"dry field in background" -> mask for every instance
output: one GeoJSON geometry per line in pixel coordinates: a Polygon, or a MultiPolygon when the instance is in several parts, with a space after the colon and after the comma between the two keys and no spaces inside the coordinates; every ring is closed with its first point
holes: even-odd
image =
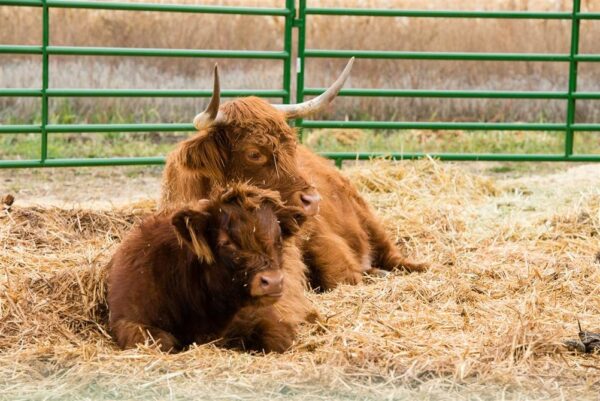
{"type": "Polygon", "coordinates": [[[433,262],[427,273],[367,279],[362,286],[343,286],[326,294],[308,294],[324,318],[319,324],[302,327],[297,345],[283,355],[251,355],[203,345],[177,355],[164,355],[147,346],[124,352],[117,350],[107,335],[103,267],[126,230],[154,207],[160,169],[137,178],[103,176],[100,170],[19,171],[1,172],[0,183],[18,196],[11,211],[0,211],[0,399],[201,399],[382,400],[389,399],[446,400],[597,400],[600,389],[599,356],[574,354],[561,346],[564,340],[577,337],[577,318],[587,330],[600,331],[600,174],[599,165],[553,166],[550,171],[518,178],[486,177],[456,165],[425,160],[417,162],[367,162],[343,170],[383,219],[388,230],[410,253],[433,262]],[[82,206],[30,205],[63,188],[65,192],[53,196],[82,206]],[[146,194],[133,203],[110,207],[110,201],[124,195],[146,194]],[[96,190],[96,205],[87,197],[96,190]],[[83,185],[91,191],[80,192],[83,185]]]}
{"type": "MultiPolygon", "coordinates": [[[[344,17],[310,16],[307,31],[307,48],[394,50],[567,53],[569,46],[571,24],[567,21],[344,17]]],[[[173,13],[52,9],[51,14],[51,43],[56,45],[148,47],[173,48],[281,50],[283,45],[283,19],[274,17],[200,15],[173,13]]],[[[414,60],[362,60],[357,61],[348,87],[372,88],[516,90],[566,90],[568,84],[567,63],[422,61],[414,60]]],[[[336,107],[327,117],[361,119],[482,121],[559,121],[564,119],[566,102],[549,100],[453,99],[346,98],[338,100],[336,107]]],[[[51,56],[51,88],[170,88],[189,89],[210,87],[212,59],[127,58],[51,56]]],[[[135,121],[188,122],[204,101],[196,99],[78,99],[68,100],[74,111],[69,123],[114,121],[114,114],[128,116],[135,121]]],[[[350,7],[513,10],[569,10],[572,2],[556,0],[486,1],[448,0],[424,3],[416,0],[347,0],[308,1],[310,6],[339,6],[350,7]]],[[[282,66],[280,61],[220,60],[223,88],[280,88],[282,81],[282,66]]],[[[0,7],[0,44],[39,44],[41,39],[41,13],[39,9],[0,7]]],[[[41,82],[40,58],[2,55],[0,59],[0,87],[39,87],[41,82]]],[[[39,118],[39,101],[35,99],[0,98],[0,122],[27,122],[39,118]]],[[[328,85],[343,65],[344,60],[312,59],[307,62],[307,87],[328,85]]],[[[581,35],[581,53],[600,53],[600,22],[583,21],[581,35]]],[[[579,89],[586,91],[600,90],[600,67],[594,63],[580,63],[579,89]]],[[[598,101],[579,101],[578,122],[600,121],[598,101]]],[[[209,0],[202,4],[250,5],[280,7],[283,1],[209,0]]],[[[51,111],[58,120],[65,105],[65,99],[51,99],[51,111]]],[[[583,0],[583,10],[600,11],[600,0],[583,0]]]]}

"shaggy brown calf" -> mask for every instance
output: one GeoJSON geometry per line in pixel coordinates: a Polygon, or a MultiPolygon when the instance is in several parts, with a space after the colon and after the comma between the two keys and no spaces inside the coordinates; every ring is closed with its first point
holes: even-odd
{"type": "MultiPolygon", "coordinates": [[[[288,204],[304,207],[308,215],[315,215],[304,227],[299,236],[302,240],[299,244],[305,261],[310,265],[314,285],[326,290],[340,283],[356,284],[361,281],[364,273],[374,268],[419,271],[425,269],[424,265],[406,260],[397,249],[369,207],[349,181],[327,161],[296,142],[296,134],[285,119],[304,117],[325,107],[338,93],[349,73],[352,60],[339,78],[322,96],[298,105],[273,105],[254,97],[242,98],[220,105],[218,76],[215,70],[215,85],[213,97],[206,111],[196,116],[194,122],[199,134],[181,143],[168,157],[163,181],[162,206],[166,206],[201,198],[215,185],[221,185],[232,180],[247,180],[260,187],[278,191],[288,204]]],[[[301,272],[297,271],[295,276],[300,278],[301,272]]]]}
{"type": "MultiPolygon", "coordinates": [[[[285,207],[275,192],[240,184],[213,195],[210,200],[200,200],[169,215],[159,214],[145,220],[127,236],[110,262],[108,299],[111,331],[121,348],[129,348],[150,338],[159,343],[163,351],[178,350],[194,342],[204,343],[222,335],[236,313],[243,307],[262,310],[262,315],[268,317],[273,314],[272,305],[285,293],[284,276],[282,271],[283,241],[295,233],[305,218],[301,209],[285,207]]],[[[246,336],[255,342],[244,344],[250,348],[267,351],[282,351],[288,348],[293,339],[293,328],[288,325],[272,325],[272,319],[260,319],[252,322],[253,336],[246,336]]]]}

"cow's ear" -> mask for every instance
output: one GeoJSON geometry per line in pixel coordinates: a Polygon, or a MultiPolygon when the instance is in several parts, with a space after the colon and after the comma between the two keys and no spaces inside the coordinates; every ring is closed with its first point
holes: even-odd
{"type": "Polygon", "coordinates": [[[184,208],[174,213],[171,219],[172,224],[174,227],[177,235],[180,240],[192,249],[193,252],[197,255],[200,260],[210,264],[214,262],[214,256],[207,239],[211,215],[207,211],[200,209],[184,208]]]}
{"type": "Polygon", "coordinates": [[[219,182],[224,182],[224,170],[227,158],[227,153],[226,144],[221,140],[218,140],[224,135],[220,135],[218,126],[202,131],[193,137],[182,142],[178,150],[177,157],[179,164],[184,168],[191,171],[199,173],[219,182]]]}
{"type": "Polygon", "coordinates": [[[307,219],[307,216],[301,208],[293,207],[281,207],[276,213],[280,226],[283,239],[288,238],[296,234],[307,219]]]}

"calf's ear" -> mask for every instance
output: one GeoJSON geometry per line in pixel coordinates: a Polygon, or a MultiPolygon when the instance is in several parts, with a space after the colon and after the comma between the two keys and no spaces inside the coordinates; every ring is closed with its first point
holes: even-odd
{"type": "Polygon", "coordinates": [[[279,222],[283,238],[288,238],[296,234],[307,219],[306,215],[302,209],[297,207],[283,207],[278,210],[276,214],[279,222]]]}
{"type": "Polygon", "coordinates": [[[214,255],[207,241],[208,227],[210,219],[210,214],[205,211],[186,208],[174,213],[171,219],[172,224],[180,240],[192,249],[201,261],[205,262],[210,264],[214,262],[214,255]]]}
{"type": "Polygon", "coordinates": [[[184,168],[191,171],[200,173],[218,182],[224,182],[224,171],[227,155],[226,144],[218,138],[222,137],[218,131],[219,128],[215,127],[203,131],[181,143],[177,152],[177,162],[184,168]]]}

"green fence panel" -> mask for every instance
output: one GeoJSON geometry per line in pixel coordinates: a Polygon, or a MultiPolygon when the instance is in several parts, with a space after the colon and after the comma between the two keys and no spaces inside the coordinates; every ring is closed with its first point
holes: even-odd
{"type": "Polygon", "coordinates": [[[579,62],[600,62],[600,54],[579,54],[580,20],[600,20],[600,13],[581,13],[581,0],[573,0],[571,12],[534,12],[512,11],[505,12],[481,11],[440,11],[349,8],[317,8],[307,7],[306,0],[300,0],[299,15],[299,63],[297,97],[300,102],[307,96],[320,95],[326,89],[305,87],[305,60],[309,58],[346,58],[353,57],[367,59],[459,60],[482,61],[560,62],[569,64],[569,85],[567,91],[546,92],[542,91],[472,91],[450,90],[409,90],[364,88],[342,89],[340,96],[413,97],[444,98],[548,99],[563,100],[567,102],[567,112],[563,123],[549,124],[545,123],[427,122],[383,121],[336,121],[296,120],[296,126],[306,128],[389,129],[467,130],[474,131],[557,131],[565,133],[564,154],[506,154],[444,153],[436,154],[393,152],[386,153],[372,152],[327,152],[323,155],[333,159],[339,167],[344,160],[364,160],[376,157],[388,157],[396,159],[412,159],[430,156],[444,160],[467,161],[479,160],[490,161],[600,161],[600,155],[573,155],[574,134],[579,131],[600,131],[600,124],[578,124],[575,119],[577,99],[600,99],[600,92],[577,92],[577,68],[579,62]],[[467,18],[565,20],[571,21],[570,50],[568,54],[518,53],[482,53],[350,50],[336,49],[305,49],[305,34],[311,15],[429,18],[467,18]]]}
{"type": "Polygon", "coordinates": [[[181,98],[209,97],[213,94],[211,90],[65,89],[49,88],[49,57],[54,56],[123,56],[156,57],[186,57],[260,59],[281,60],[283,69],[282,89],[270,90],[222,90],[223,97],[256,96],[271,98],[279,98],[286,103],[290,103],[291,87],[291,63],[293,22],[295,14],[294,0],[286,0],[285,8],[244,7],[112,2],[102,2],[59,0],[0,0],[0,6],[38,7],[42,9],[42,40],[40,46],[11,45],[0,45],[0,54],[19,54],[42,55],[42,85],[40,89],[8,89],[0,88],[0,96],[23,97],[39,97],[41,102],[41,125],[0,125],[0,134],[10,134],[29,133],[40,134],[40,158],[32,160],[0,160],[0,168],[99,166],[160,164],[164,162],[164,157],[110,158],[77,158],[61,159],[48,157],[48,135],[55,133],[153,132],[183,132],[195,130],[191,122],[187,124],[49,124],[48,105],[49,98],[62,97],[172,97],[181,98]],[[284,34],[284,48],[280,51],[233,50],[170,49],[142,48],[59,46],[51,46],[50,33],[50,8],[114,10],[193,13],[228,14],[281,17],[285,19],[284,34]]]}
{"type": "Polygon", "coordinates": [[[512,91],[412,90],[363,88],[343,89],[339,96],[447,98],[535,99],[553,99],[567,102],[567,110],[563,123],[414,122],[402,121],[338,121],[296,120],[296,126],[309,129],[328,128],[369,129],[407,129],[501,131],[515,130],[565,132],[564,154],[434,154],[395,152],[385,153],[337,152],[324,152],[324,156],[335,160],[339,167],[344,160],[362,160],[385,156],[397,159],[411,159],[430,156],[446,160],[545,161],[600,161],[600,155],[573,155],[573,144],[577,131],[600,131],[600,124],[575,122],[577,100],[600,99],[600,92],[583,92],[577,90],[578,64],[582,62],[600,62],[600,54],[579,54],[580,21],[585,20],[600,20],[600,13],[581,12],[581,0],[573,0],[571,11],[561,12],[483,11],[446,11],[308,7],[306,0],[299,0],[296,11],[296,0],[285,0],[285,8],[243,7],[61,0],[0,0],[0,6],[35,7],[42,9],[42,38],[40,46],[12,45],[8,44],[0,45],[0,54],[25,54],[42,56],[42,86],[37,89],[0,89],[0,96],[40,98],[41,105],[41,125],[0,125],[0,134],[34,133],[40,135],[40,158],[32,160],[0,160],[0,168],[130,165],[159,164],[164,163],[163,157],[65,159],[49,158],[48,153],[48,136],[55,133],[94,132],[157,132],[194,131],[192,124],[48,124],[48,103],[50,98],[67,97],[166,97],[183,98],[210,97],[211,90],[85,89],[49,88],[49,59],[53,56],[69,56],[200,57],[280,60],[283,68],[283,80],[281,89],[269,90],[224,90],[221,95],[228,97],[256,95],[271,98],[280,98],[285,104],[291,101],[293,30],[297,29],[296,98],[300,102],[307,96],[316,96],[326,89],[305,87],[305,62],[307,58],[341,58],[445,60],[496,61],[525,61],[569,63],[568,91],[512,91]],[[329,49],[306,49],[306,29],[312,15],[429,18],[468,18],[563,20],[571,22],[570,52],[563,54],[519,53],[414,52],[329,49]],[[283,47],[282,51],[175,49],[63,46],[52,46],[50,35],[50,8],[56,8],[224,14],[284,17],[283,47]]]}

